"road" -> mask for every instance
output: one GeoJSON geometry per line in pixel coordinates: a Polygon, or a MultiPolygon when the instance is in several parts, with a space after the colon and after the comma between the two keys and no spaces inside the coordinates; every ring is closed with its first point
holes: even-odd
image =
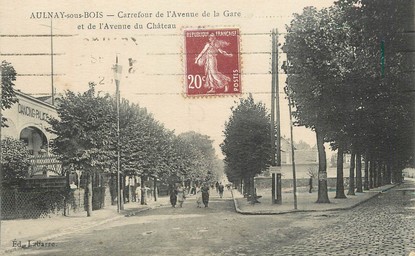
{"type": "Polygon", "coordinates": [[[369,201],[351,210],[320,213],[301,213],[270,216],[246,216],[235,213],[229,191],[222,200],[213,191],[209,208],[196,208],[195,198],[189,198],[185,203],[183,208],[162,207],[118,220],[90,230],[86,230],[55,239],[56,248],[31,248],[13,252],[9,255],[179,255],[406,255],[415,250],[415,192],[402,193],[401,189],[415,184],[404,184],[369,201]]]}

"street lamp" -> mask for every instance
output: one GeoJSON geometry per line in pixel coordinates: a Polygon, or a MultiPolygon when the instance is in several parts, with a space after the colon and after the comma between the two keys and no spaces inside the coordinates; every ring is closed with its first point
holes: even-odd
{"type": "Polygon", "coordinates": [[[116,57],[116,63],[113,67],[115,83],[116,83],[116,100],[117,122],[117,212],[120,212],[124,207],[122,201],[121,191],[120,172],[120,88],[119,88],[122,70],[122,66],[118,64],[118,54],[116,57]]]}

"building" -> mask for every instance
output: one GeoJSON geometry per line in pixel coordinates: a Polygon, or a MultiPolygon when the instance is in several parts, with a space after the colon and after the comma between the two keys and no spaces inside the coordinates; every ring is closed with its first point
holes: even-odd
{"type": "MultiPolygon", "coordinates": [[[[298,148],[294,146],[295,154],[295,163],[298,164],[313,164],[318,163],[318,152],[316,146],[310,147],[307,145],[309,147],[303,148],[298,148]]],[[[283,136],[280,141],[281,145],[281,164],[284,165],[291,165],[292,163],[292,151],[291,144],[288,138],[287,138],[283,136]]]]}
{"type": "Polygon", "coordinates": [[[49,103],[50,97],[46,97],[36,98],[16,90],[16,97],[18,98],[18,102],[12,105],[11,109],[6,109],[2,114],[7,119],[6,123],[8,127],[1,127],[1,138],[9,137],[21,140],[25,142],[29,150],[29,153],[34,156],[31,158],[32,166],[31,176],[41,175],[45,176],[54,175],[58,175],[61,169],[61,165],[51,153],[50,147],[49,147],[51,139],[55,136],[46,129],[50,126],[47,121],[49,117],[58,118],[56,107],[49,103]]]}
{"type": "Polygon", "coordinates": [[[16,95],[18,99],[18,103],[13,104],[11,108],[4,111],[3,116],[7,119],[6,123],[8,127],[3,127],[1,133],[1,138],[10,137],[22,140],[27,144],[30,154],[35,156],[49,153],[49,143],[53,136],[54,135],[47,131],[48,124],[47,119],[51,117],[58,118],[56,107],[42,100],[43,98],[39,99],[23,93],[19,91],[16,91],[16,95]]]}

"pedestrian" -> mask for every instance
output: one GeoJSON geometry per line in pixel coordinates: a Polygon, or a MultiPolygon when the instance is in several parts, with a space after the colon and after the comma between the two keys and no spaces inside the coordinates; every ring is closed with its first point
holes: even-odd
{"type": "Polygon", "coordinates": [[[186,197],[185,195],[185,191],[181,184],[179,184],[176,190],[177,190],[177,200],[179,204],[180,207],[184,206],[183,205],[183,203],[186,197]]]}
{"type": "Polygon", "coordinates": [[[309,179],[309,193],[312,193],[313,185],[313,180],[311,176],[309,179]]]}
{"type": "Polygon", "coordinates": [[[143,205],[147,205],[147,188],[145,185],[141,187],[141,194],[143,201],[140,203],[143,205]]]}
{"type": "Polygon", "coordinates": [[[204,184],[202,188],[201,187],[202,198],[203,204],[206,206],[204,207],[208,207],[209,199],[209,186],[208,184],[204,184]]]}
{"type": "Polygon", "coordinates": [[[141,199],[141,189],[139,185],[138,185],[135,190],[136,202],[137,202],[139,203],[141,199]]]}
{"type": "Polygon", "coordinates": [[[221,182],[218,187],[219,195],[221,199],[223,197],[224,187],[224,186],[221,182]]]}
{"type": "Polygon", "coordinates": [[[219,193],[219,189],[218,191],[219,186],[219,182],[217,181],[215,184],[216,192],[219,193]]]}
{"type": "Polygon", "coordinates": [[[174,186],[171,186],[170,189],[170,202],[173,208],[174,206],[175,208],[177,201],[177,191],[174,186]]]}
{"type": "Polygon", "coordinates": [[[202,194],[200,185],[198,184],[195,188],[196,201],[198,209],[199,208],[201,208],[202,200],[202,194]]]}

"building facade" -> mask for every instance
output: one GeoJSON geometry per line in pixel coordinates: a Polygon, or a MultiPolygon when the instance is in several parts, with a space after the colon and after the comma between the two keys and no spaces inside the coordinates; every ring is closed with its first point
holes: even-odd
{"type": "Polygon", "coordinates": [[[41,98],[36,98],[16,90],[16,97],[18,98],[18,102],[12,105],[11,109],[7,109],[3,112],[3,116],[7,119],[6,123],[8,127],[1,127],[1,138],[9,137],[21,140],[25,142],[31,155],[36,156],[43,155],[47,155],[50,153],[49,144],[54,135],[46,130],[50,126],[47,120],[52,117],[54,118],[58,118],[56,107],[41,98]]]}

